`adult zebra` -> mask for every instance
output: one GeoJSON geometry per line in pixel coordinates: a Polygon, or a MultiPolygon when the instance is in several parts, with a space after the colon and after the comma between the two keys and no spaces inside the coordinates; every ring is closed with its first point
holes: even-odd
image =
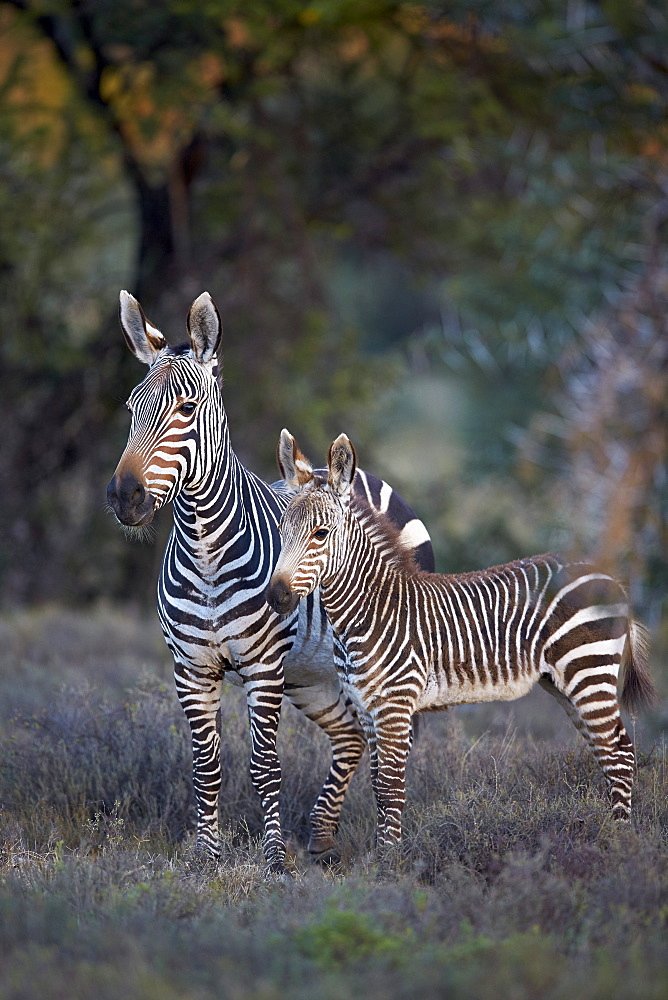
{"type": "MultiPolygon", "coordinates": [[[[218,799],[221,784],[220,745],[216,722],[224,676],[245,687],[251,731],[251,775],[264,812],[264,852],[271,869],[282,871],[285,853],[279,815],[280,765],[276,750],[276,736],[283,693],[328,735],[332,749],[332,765],[311,813],[310,853],[321,857],[335,851],[335,836],[343,797],[365,745],[361,728],[345,697],[333,663],[332,634],[316,597],[299,612],[281,618],[267,606],[264,595],[280,546],[276,524],[290,496],[285,483],[267,485],[242,466],[232,450],[218,376],[217,352],[222,333],[219,314],[208,292],[195,299],[188,316],[189,343],[171,349],[158,329],[148,323],[138,302],[126,292],[120,292],[120,322],[129,348],[150,370],[127,400],[132,416],[128,442],[107,491],[109,505],[122,525],[139,529],[150,523],[158,509],[173,500],[174,526],[166,548],[158,585],[158,610],[164,636],[174,657],[177,693],[191,728],[194,782],[197,804],[197,847],[207,855],[219,856],[218,799]]],[[[386,511],[423,567],[433,566],[433,554],[426,528],[388,484],[361,472],[354,485],[360,502],[386,511]]]]}
{"type": "Polygon", "coordinates": [[[518,699],[538,682],[558,699],[591,746],[608,782],[614,817],[629,818],[634,759],[633,747],[622,723],[615,689],[621,663],[625,665],[621,702],[629,708],[649,705],[655,693],[647,667],[644,629],[630,619],[627,598],[618,582],[588,565],[548,556],[536,556],[476,573],[445,575],[420,572],[386,519],[360,507],[350,488],[355,476],[355,450],[343,434],[330,447],[327,474],[314,473],[287,430],[279,441],[279,463],[285,479],[297,492],[281,520],[282,550],[267,595],[274,610],[286,614],[317,586],[334,631],[337,664],[367,733],[378,814],[378,843],[381,848],[400,838],[411,717],[414,713],[469,702],[518,699]]]}

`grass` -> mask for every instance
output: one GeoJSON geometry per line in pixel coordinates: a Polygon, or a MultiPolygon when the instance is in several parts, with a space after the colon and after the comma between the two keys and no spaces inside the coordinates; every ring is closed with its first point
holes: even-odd
{"type": "Polygon", "coordinates": [[[193,998],[329,998],[495,997],[606,1000],[664,997],[668,991],[668,945],[668,762],[658,723],[637,735],[640,748],[632,828],[612,825],[600,775],[589,752],[542,691],[512,706],[488,706],[427,717],[411,757],[404,843],[391,876],[377,870],[371,850],[375,820],[366,761],[353,779],[341,826],[342,866],[322,871],[304,856],[308,812],[328,766],[327,747],[316,729],[286,709],[279,742],[284,769],[283,817],[295,876],[288,884],[266,879],[259,845],[260,813],[247,773],[248,745],[243,697],[228,688],[222,713],[224,785],[221,806],[223,860],[219,866],[203,866],[193,854],[189,735],[171,685],[169,661],[154,624],[105,608],[85,617],[44,608],[0,621],[0,994],[3,998],[193,998]]]}

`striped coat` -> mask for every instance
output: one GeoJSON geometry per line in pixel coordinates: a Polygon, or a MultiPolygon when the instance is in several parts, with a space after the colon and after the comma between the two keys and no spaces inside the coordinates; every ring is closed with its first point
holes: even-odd
{"type": "MultiPolygon", "coordinates": [[[[216,723],[224,679],[245,686],[251,734],[251,776],[263,809],[265,854],[272,869],[282,871],[285,852],[279,813],[281,773],[276,738],[283,694],[330,738],[333,762],[311,813],[310,853],[320,857],[336,852],[335,836],[344,794],[365,745],[363,733],[333,665],[333,635],[317,598],[285,617],[268,608],[264,594],[281,545],[276,524],[290,497],[285,482],[269,486],[242,465],[232,449],[218,377],[216,353],[222,333],[218,311],[206,292],[195,301],[188,317],[189,342],[181,347],[169,348],[160,332],[148,322],[135,298],[121,292],[121,323],[129,348],[150,370],[128,398],[131,420],[129,440],[108,489],[108,504],[120,522],[133,531],[143,532],[158,509],[173,500],[174,526],[166,548],[158,585],[158,612],[167,644],[174,656],[176,689],[192,733],[194,783],[197,803],[197,847],[206,857],[219,855],[218,799],[221,786],[220,739],[216,723]]],[[[431,546],[424,526],[386,483],[361,473],[356,486],[359,501],[386,511],[420,562],[434,566],[431,546]]]]}
{"type": "Polygon", "coordinates": [[[287,481],[298,491],[281,520],[282,550],[270,585],[269,598],[275,610],[286,610],[318,586],[337,641],[339,669],[367,733],[379,819],[378,838],[380,846],[400,838],[411,717],[418,712],[465,703],[519,698],[539,683],[556,697],[589,743],[607,779],[614,817],[629,817],[634,760],[633,747],[621,721],[616,691],[620,669],[625,666],[621,702],[631,708],[649,703],[654,691],[647,668],[644,630],[631,619],[627,600],[620,583],[586,563],[572,562],[554,555],[540,555],[473,573],[444,575],[420,571],[387,520],[359,506],[351,489],[355,474],[355,452],[344,434],[331,445],[327,478],[309,471],[290,434],[283,432],[278,451],[287,481]]]}

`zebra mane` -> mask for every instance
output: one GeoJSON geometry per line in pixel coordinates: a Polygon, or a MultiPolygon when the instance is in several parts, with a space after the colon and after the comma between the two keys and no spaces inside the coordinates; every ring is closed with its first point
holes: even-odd
{"type": "MultiPolygon", "coordinates": [[[[194,357],[191,344],[186,342],[173,346],[168,346],[167,351],[168,356],[177,357],[191,355],[194,357]]],[[[223,366],[221,362],[222,358],[215,355],[211,360],[213,377],[217,382],[220,389],[222,390],[223,384],[223,366]]]]}
{"type": "Polygon", "coordinates": [[[413,551],[402,541],[400,532],[392,523],[387,515],[374,509],[365,498],[353,493],[350,505],[352,511],[376,549],[380,551],[384,559],[394,568],[406,576],[416,576],[420,570],[414,559],[413,551]]]}
{"type": "Polygon", "coordinates": [[[188,354],[192,352],[192,347],[190,343],[185,343],[185,342],[178,345],[168,347],[168,354],[171,356],[183,356],[188,354]]]}

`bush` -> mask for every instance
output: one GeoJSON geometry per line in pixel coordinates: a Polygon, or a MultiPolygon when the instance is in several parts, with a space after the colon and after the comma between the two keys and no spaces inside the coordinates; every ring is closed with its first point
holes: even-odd
{"type": "Polygon", "coordinates": [[[171,839],[181,837],[189,824],[192,804],[187,726],[172,691],[165,685],[153,685],[135,690],[132,699],[117,703],[99,700],[93,687],[63,690],[49,709],[44,708],[39,714],[15,719],[17,732],[4,742],[0,771],[0,797],[5,809],[19,825],[27,841],[40,849],[57,839],[71,846],[84,846],[97,850],[112,828],[122,820],[133,833],[160,832],[171,839]]]}

